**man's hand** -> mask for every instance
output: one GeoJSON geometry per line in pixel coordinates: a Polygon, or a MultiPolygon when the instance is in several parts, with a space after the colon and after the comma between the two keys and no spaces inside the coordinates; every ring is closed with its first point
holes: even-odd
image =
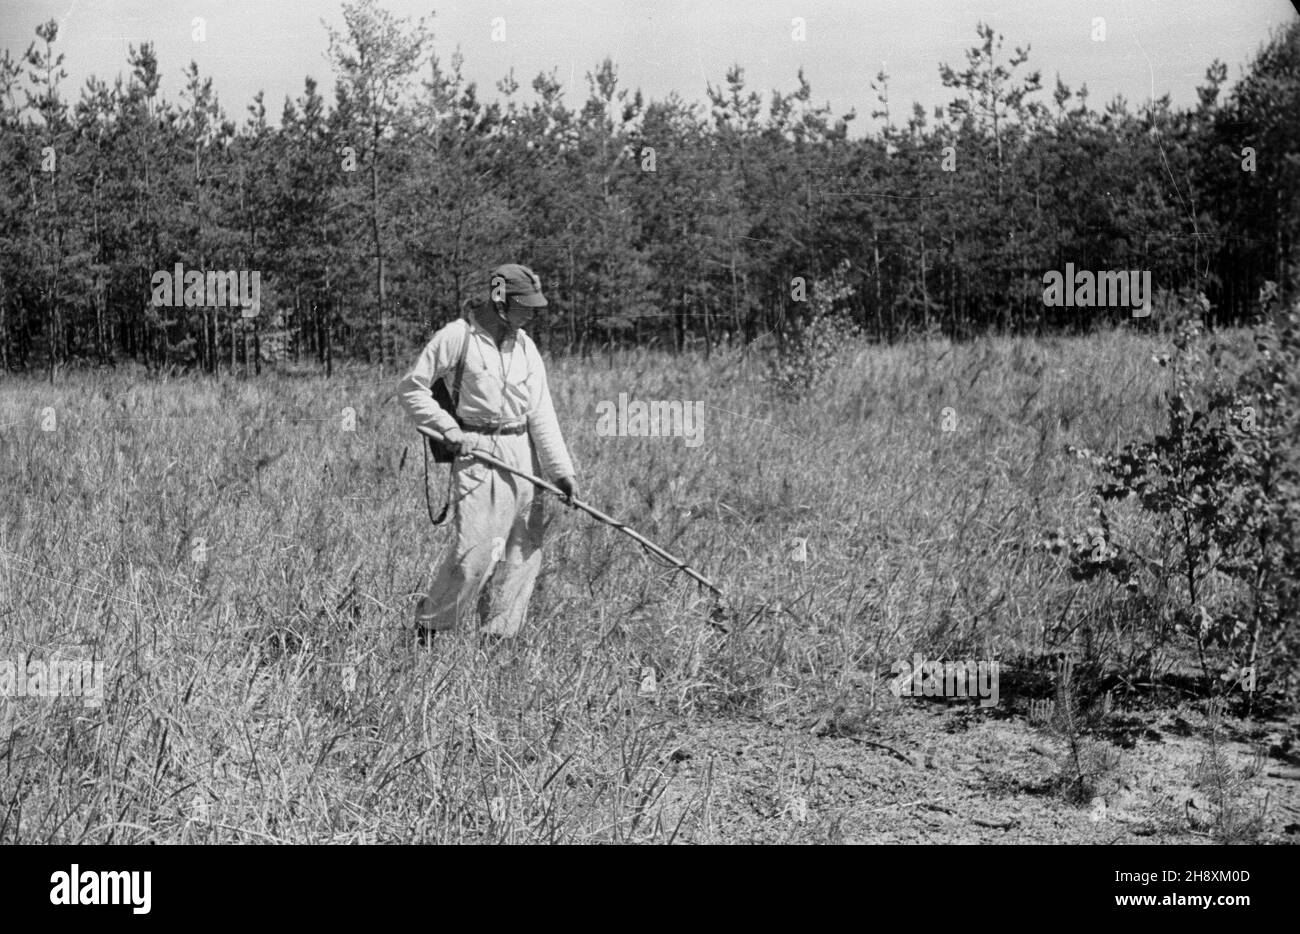
{"type": "Polygon", "coordinates": [[[476,449],[472,441],[467,437],[465,433],[458,428],[456,428],[444,434],[444,439],[448,445],[452,447],[458,456],[468,456],[472,451],[476,449]]]}
{"type": "Polygon", "coordinates": [[[573,506],[573,501],[577,494],[577,486],[574,478],[565,476],[555,480],[555,486],[559,488],[565,495],[564,501],[566,505],[573,506]]]}

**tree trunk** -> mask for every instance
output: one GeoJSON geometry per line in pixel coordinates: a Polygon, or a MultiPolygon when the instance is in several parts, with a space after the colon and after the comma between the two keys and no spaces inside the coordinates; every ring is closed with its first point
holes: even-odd
{"type": "Polygon", "coordinates": [[[924,331],[928,334],[930,327],[930,302],[927,290],[925,256],[926,253],[924,241],[922,239],[920,251],[920,279],[923,307],[923,325],[924,331]]]}
{"type": "Polygon", "coordinates": [[[332,349],[332,334],[333,298],[327,298],[325,304],[325,326],[324,333],[326,374],[327,378],[332,377],[332,362],[333,358],[332,349]]]}
{"type": "Polygon", "coordinates": [[[4,276],[0,273],[0,373],[9,371],[7,323],[6,318],[6,293],[4,276]]]}
{"type": "Polygon", "coordinates": [[[379,354],[380,376],[383,377],[387,353],[388,325],[384,286],[383,255],[380,237],[378,165],[381,129],[378,119],[373,121],[373,148],[371,157],[372,207],[371,214],[372,235],[376,265],[376,292],[379,316],[379,354]]]}
{"type": "Polygon", "coordinates": [[[877,337],[880,337],[883,327],[883,310],[882,287],[880,265],[880,253],[878,243],[878,231],[873,228],[873,249],[876,307],[876,327],[877,337]]]}

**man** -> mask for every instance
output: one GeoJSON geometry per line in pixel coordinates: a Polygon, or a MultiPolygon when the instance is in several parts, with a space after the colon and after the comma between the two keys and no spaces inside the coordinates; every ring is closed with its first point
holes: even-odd
{"type": "Polygon", "coordinates": [[[526,266],[506,263],[491,273],[489,300],[438,331],[399,386],[398,396],[410,420],[440,433],[457,452],[452,471],[452,539],[431,584],[416,611],[416,627],[422,641],[437,631],[450,630],[476,612],[489,577],[493,578],[490,606],[479,632],[498,637],[512,638],[521,627],[540,567],[543,526],[542,499],[533,484],[467,456],[472,449],[483,450],[515,468],[551,479],[571,503],[576,494],[575,472],[556,419],[543,362],[534,343],[523,329],[537,309],[547,307],[539,278],[526,266]],[[446,411],[432,396],[431,385],[442,377],[450,389],[463,351],[465,355],[456,413],[446,411]]]}

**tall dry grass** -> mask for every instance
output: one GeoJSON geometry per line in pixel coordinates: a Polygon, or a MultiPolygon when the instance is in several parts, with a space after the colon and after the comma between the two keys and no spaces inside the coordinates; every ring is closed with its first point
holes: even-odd
{"type": "Polygon", "coordinates": [[[254,380],[73,375],[55,385],[7,378],[0,388],[0,658],[22,660],[74,645],[106,662],[104,705],[87,709],[74,698],[0,698],[0,840],[31,842],[709,841],[709,787],[694,796],[669,795],[682,731],[709,718],[758,717],[785,723],[839,707],[871,711],[893,661],[913,654],[998,657],[1045,648],[1087,598],[1035,544],[1044,529],[1077,524],[1087,511],[1087,478],[1063,449],[1067,443],[1098,449],[1153,430],[1159,417],[1159,372],[1149,362],[1160,338],[1110,332],[1086,338],[860,346],[846,352],[818,390],[800,402],[779,401],[762,383],[760,362],[736,352],[706,362],[647,353],[550,362],[551,386],[587,499],[689,560],[728,591],[728,633],[709,625],[709,602],[688,580],[650,563],[628,539],[571,511],[550,507],[546,562],[522,638],[495,651],[464,635],[418,650],[400,630],[448,535],[429,527],[420,490],[419,445],[374,371],[254,380]],[[598,438],[595,404],[619,396],[705,402],[704,445],[690,449],[681,438],[598,438]],[[808,562],[790,560],[792,539],[807,539],[808,562]],[[657,691],[640,692],[643,669],[655,669],[657,691]],[[56,431],[40,430],[43,408],[56,409],[56,431]],[[341,431],[344,407],[356,410],[356,431],[341,431]]]}

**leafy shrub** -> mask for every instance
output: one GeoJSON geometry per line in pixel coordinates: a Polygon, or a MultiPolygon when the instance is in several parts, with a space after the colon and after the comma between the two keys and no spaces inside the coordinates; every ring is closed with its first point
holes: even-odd
{"type": "Polygon", "coordinates": [[[1130,591],[1157,596],[1168,617],[1151,623],[1195,649],[1203,677],[1229,689],[1264,666],[1291,683],[1274,682],[1292,694],[1298,653],[1296,622],[1300,617],[1300,303],[1284,315],[1275,309],[1277,293],[1271,282],[1261,293],[1261,318],[1253,334],[1253,352],[1235,377],[1229,373],[1231,346],[1204,334],[1200,318],[1210,307],[1202,295],[1183,304],[1188,313],[1175,332],[1173,354],[1155,359],[1171,371],[1166,430],[1149,441],[1132,442],[1109,455],[1071,449],[1106,476],[1097,486],[1099,524],[1070,539],[1060,530],[1047,542],[1056,552],[1067,552],[1068,570],[1077,581],[1106,576],[1122,580],[1130,591]],[[1153,558],[1118,540],[1102,503],[1135,500],[1143,513],[1154,518],[1161,553],[1153,558]]]}
{"type": "Polygon", "coordinates": [[[812,284],[808,315],[797,326],[781,348],[768,360],[765,380],[783,397],[796,399],[815,388],[829,372],[845,343],[859,337],[861,330],[848,314],[838,309],[836,303],[852,296],[855,290],[846,281],[849,264],[847,259],[834,269],[828,282],[816,281],[812,284]]]}

